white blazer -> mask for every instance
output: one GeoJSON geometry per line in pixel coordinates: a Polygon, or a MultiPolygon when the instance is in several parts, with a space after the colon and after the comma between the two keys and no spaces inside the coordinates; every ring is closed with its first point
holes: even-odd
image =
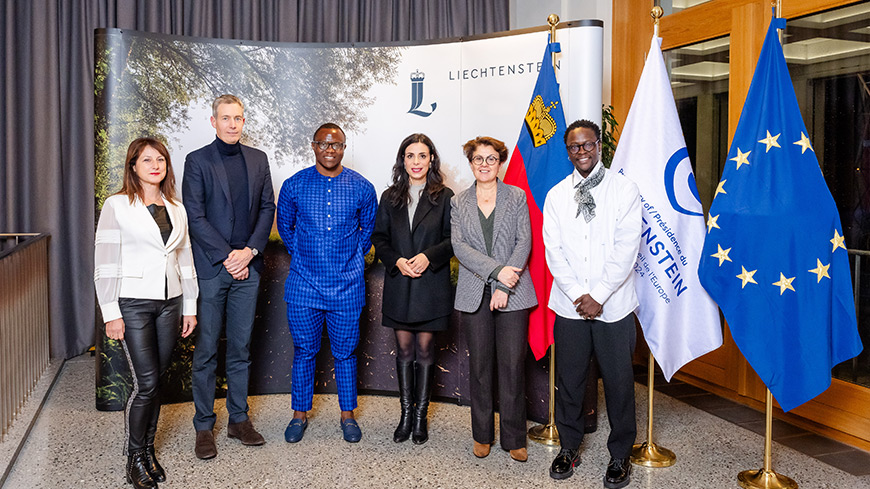
{"type": "Polygon", "coordinates": [[[183,295],[183,316],[195,315],[198,287],[188,232],[186,211],[180,203],[173,204],[163,198],[173,228],[165,246],[157,224],[147,208],[137,196],[131,205],[128,196],[118,194],[107,198],[101,211],[95,238],[95,267],[94,278],[97,296],[105,323],[122,317],[118,303],[119,297],[145,299],[164,300],[183,295]]]}

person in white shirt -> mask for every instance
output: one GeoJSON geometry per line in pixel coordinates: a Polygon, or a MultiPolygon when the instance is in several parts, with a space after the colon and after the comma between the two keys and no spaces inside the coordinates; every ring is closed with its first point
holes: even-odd
{"type": "Polygon", "coordinates": [[[125,409],[125,429],[126,479],[136,488],[156,488],[158,483],[166,480],[165,472],[155,456],[154,442],[160,409],[159,382],[161,374],[168,368],[178,336],[189,337],[196,325],[198,287],[189,236],[185,209],[175,195],[175,181],[169,154],[163,143],[153,138],[138,138],[129,145],[125,164],[122,190],[106,199],[101,211],[95,237],[95,286],[107,337],[121,342],[133,379],[133,388],[125,409]]]}
{"type": "Polygon", "coordinates": [[[639,304],[635,293],[633,268],[639,248],[641,229],[641,206],[638,187],[623,175],[606,170],[600,160],[600,128],[594,123],[582,119],[573,123],[566,130],[565,143],[575,171],[550,190],[545,201],[543,231],[547,262],[555,281],[547,306],[557,314],[554,327],[556,378],[555,418],[562,449],[551,465],[550,476],[557,479],[569,478],[579,460],[579,448],[583,439],[585,414],[582,407],[590,358],[594,354],[600,366],[611,432],[607,441],[611,458],[604,477],[604,486],[611,489],[625,487],[630,481],[631,465],[629,459],[636,435],[635,404],[632,358],[636,341],[635,321],[632,313],[639,304]]]}

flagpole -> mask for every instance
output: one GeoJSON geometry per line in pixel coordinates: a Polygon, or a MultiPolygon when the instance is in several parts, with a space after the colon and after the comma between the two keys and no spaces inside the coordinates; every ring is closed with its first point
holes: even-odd
{"type": "MultiPolygon", "coordinates": [[[[766,393],[765,426],[764,458],[762,470],[746,470],[738,473],[738,482],[743,489],[797,489],[798,485],[794,480],[786,476],[779,474],[772,470],[772,425],[773,399],[771,391],[767,388],[766,393]]],[[[781,18],[781,0],[771,0],[774,18],[781,18]]],[[[779,41],[782,42],[782,33],[779,31],[779,41]]]]}
{"type": "Polygon", "coordinates": [[[766,425],[764,453],[764,468],[757,470],[749,470],[743,471],[738,474],[738,480],[741,487],[745,489],[797,489],[798,485],[794,480],[786,476],[774,472],[771,467],[772,423],[772,414],[773,406],[771,390],[767,389],[766,396],[766,425]]]}
{"type": "MultiPolygon", "coordinates": [[[[653,426],[654,368],[655,362],[654,355],[650,351],[648,366],[648,430],[647,441],[633,446],[631,456],[631,462],[637,465],[654,468],[670,467],[676,462],[676,455],[671,451],[666,448],[659,446],[653,442],[653,426]]],[[[654,21],[654,36],[658,37],[659,31],[659,21],[663,14],[663,8],[656,6],[651,10],[650,14],[654,21]]]]}
{"type": "Polygon", "coordinates": [[[654,357],[651,352],[649,356],[648,375],[648,432],[647,441],[640,444],[633,445],[630,459],[633,464],[653,468],[671,467],[676,462],[676,455],[671,451],[666,448],[659,446],[653,442],[653,404],[654,382],[654,357]]]}
{"type": "MultiPolygon", "coordinates": [[[[559,445],[560,441],[558,431],[555,424],[555,345],[554,343],[549,346],[549,410],[548,423],[545,425],[538,425],[529,429],[528,433],[528,437],[532,440],[539,443],[552,446],[559,445]]],[[[559,22],[559,16],[555,14],[548,15],[547,21],[550,28],[550,42],[555,42],[556,37],[556,27],[559,22]]],[[[551,57],[555,71],[556,64],[554,52],[551,57]]]]}

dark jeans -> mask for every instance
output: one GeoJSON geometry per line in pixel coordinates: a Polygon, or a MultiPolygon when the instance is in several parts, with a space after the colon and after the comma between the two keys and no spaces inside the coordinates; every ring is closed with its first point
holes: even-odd
{"type": "Polygon", "coordinates": [[[480,443],[490,443],[494,441],[494,402],[493,395],[494,373],[498,375],[498,398],[500,418],[500,446],[506,450],[518,449],[526,446],[525,357],[529,347],[527,341],[529,310],[506,312],[489,311],[490,294],[487,288],[480,306],[474,313],[462,313],[462,322],[469,350],[472,432],[474,440],[480,443]]]}
{"type": "Polygon", "coordinates": [[[125,411],[125,433],[126,437],[125,452],[137,450],[153,444],[160,410],[159,387],[159,379],[168,367],[180,331],[182,307],[182,296],[166,300],[155,300],[128,298],[120,298],[118,302],[125,325],[124,339],[122,344],[133,379],[133,390],[130,394],[125,411]]]}
{"type": "Polygon", "coordinates": [[[555,418],[562,448],[575,449],[579,448],[584,436],[585,413],[583,407],[590,358],[594,354],[598,362],[603,382],[606,406],[611,429],[608,441],[609,452],[613,458],[629,458],[636,436],[635,401],[634,380],[632,360],[636,339],[634,316],[630,314],[615,323],[607,323],[597,320],[569,319],[557,315],[554,327],[556,378],[555,418]]]}
{"type": "Polygon", "coordinates": [[[235,280],[224,268],[212,279],[199,279],[199,308],[197,334],[193,359],[192,386],[195,409],[194,426],[197,431],[213,429],[216,418],[214,408],[218,346],[225,323],[227,343],[226,359],[227,393],[226,405],[230,424],[242,422],[248,419],[248,406],[247,402],[250,360],[249,350],[259,287],[259,273],[249,265],[249,277],[245,280],[235,280]]]}

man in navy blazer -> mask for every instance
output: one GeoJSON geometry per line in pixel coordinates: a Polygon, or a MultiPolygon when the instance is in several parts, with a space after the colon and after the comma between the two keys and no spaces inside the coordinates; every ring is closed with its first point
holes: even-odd
{"type": "Polygon", "coordinates": [[[267,157],[263,151],[239,144],[245,119],[243,103],[235,95],[221,95],[214,101],[211,122],[217,136],[214,142],[187,155],[182,184],[183,202],[188,214],[190,238],[200,287],[199,324],[193,360],[192,388],[195,407],[194,426],[196,430],[195,455],[201,459],[212,459],[217,453],[213,432],[216,416],[214,412],[215,376],[219,340],[225,321],[227,342],[226,361],[227,384],[228,438],[238,438],[245,445],[261,445],[266,441],[254,428],[248,416],[247,400],[250,360],[249,349],[259,286],[259,278],[263,268],[262,252],[268,241],[275,214],[274,194],[267,157]]]}

